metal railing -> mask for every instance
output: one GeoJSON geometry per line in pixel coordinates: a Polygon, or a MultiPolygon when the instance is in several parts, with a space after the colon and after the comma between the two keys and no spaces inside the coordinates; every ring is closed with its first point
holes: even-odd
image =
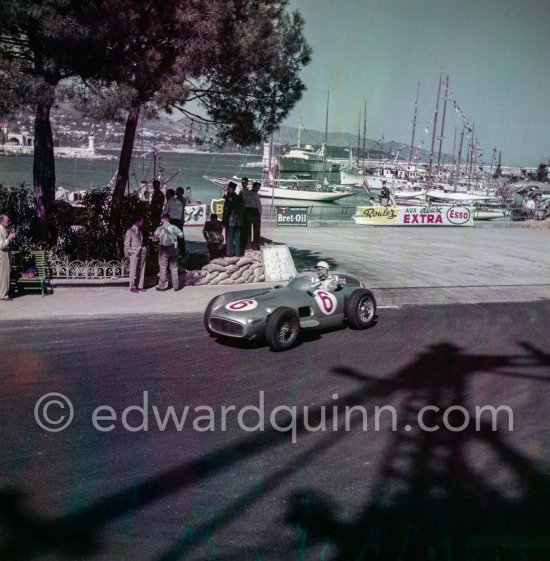
{"type": "Polygon", "coordinates": [[[58,259],[49,259],[49,266],[52,279],[98,280],[104,280],[123,279],[129,277],[129,260],[118,260],[102,261],[98,260],[86,261],[77,260],[73,261],[58,259]]]}

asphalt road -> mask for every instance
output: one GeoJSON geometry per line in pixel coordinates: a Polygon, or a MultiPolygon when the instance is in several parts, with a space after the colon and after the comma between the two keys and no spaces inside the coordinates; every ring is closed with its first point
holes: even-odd
{"type": "MultiPolygon", "coordinates": [[[[287,353],[274,353],[261,344],[223,344],[206,335],[199,315],[0,323],[0,437],[0,559],[185,560],[425,560],[547,559],[550,548],[547,523],[550,519],[549,342],[547,327],[550,302],[391,308],[380,310],[377,324],[365,332],[342,329],[310,336],[287,353]],[[70,399],[75,414],[67,429],[52,433],[36,424],[34,409],[39,397],[54,391],[70,399]],[[495,428],[488,413],[475,410],[479,406],[507,407],[498,412],[495,428]],[[166,416],[173,405],[175,417],[166,416]]],[[[56,429],[69,418],[70,408],[58,395],[39,421],[56,429]]]]}

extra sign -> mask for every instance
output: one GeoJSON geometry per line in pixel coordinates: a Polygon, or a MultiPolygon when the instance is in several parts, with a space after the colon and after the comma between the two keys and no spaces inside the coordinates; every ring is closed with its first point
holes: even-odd
{"type": "Polygon", "coordinates": [[[473,215],[472,209],[468,207],[458,206],[449,207],[443,206],[427,206],[395,207],[372,206],[368,207],[357,207],[356,213],[353,219],[358,224],[370,225],[409,226],[474,226],[473,215]]]}

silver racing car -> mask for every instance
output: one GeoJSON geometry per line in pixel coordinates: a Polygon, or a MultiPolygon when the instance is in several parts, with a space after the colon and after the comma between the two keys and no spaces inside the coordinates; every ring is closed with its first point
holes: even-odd
{"type": "Polygon", "coordinates": [[[322,329],[347,324],[356,329],[367,329],[374,321],[377,305],[374,295],[356,279],[347,275],[338,275],[338,287],[333,291],[321,290],[311,277],[302,276],[294,278],[285,286],[225,293],[212,299],[206,309],[204,316],[204,326],[212,336],[253,340],[264,338],[273,350],[280,351],[288,349],[294,345],[302,330],[311,329],[322,329]]]}

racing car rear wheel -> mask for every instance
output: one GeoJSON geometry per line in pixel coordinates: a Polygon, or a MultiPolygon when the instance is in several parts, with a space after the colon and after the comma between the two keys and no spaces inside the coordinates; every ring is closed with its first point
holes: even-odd
{"type": "Polygon", "coordinates": [[[281,351],[289,349],[295,344],[300,332],[300,328],[299,317],[295,310],[289,307],[279,307],[268,318],[265,332],[266,340],[270,347],[275,351],[281,351]]]}
{"type": "Polygon", "coordinates": [[[376,301],[371,291],[367,289],[358,289],[353,292],[346,301],[346,314],[349,324],[355,329],[364,329],[370,326],[374,320],[376,313],[376,301]]]}
{"type": "Polygon", "coordinates": [[[210,335],[215,336],[216,336],[216,332],[215,334],[210,328],[209,323],[209,318],[213,307],[216,301],[219,297],[220,296],[216,296],[208,304],[203,316],[204,326],[206,330],[210,335]]]}

